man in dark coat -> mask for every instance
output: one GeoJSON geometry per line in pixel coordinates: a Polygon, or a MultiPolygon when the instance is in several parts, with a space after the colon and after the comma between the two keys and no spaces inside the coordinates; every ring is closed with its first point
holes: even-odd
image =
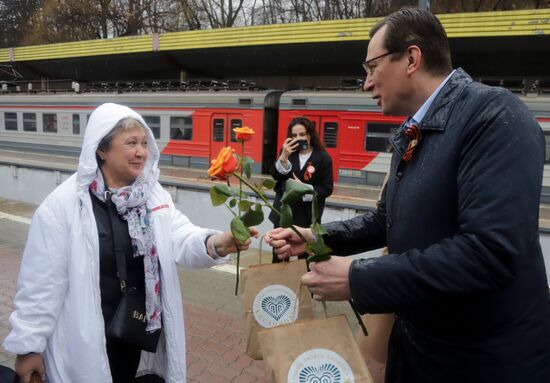
{"type": "MultiPolygon", "coordinates": [[[[362,313],[395,313],[396,319],[389,343],[386,382],[405,383],[451,383],[455,382],[550,383],[550,297],[538,232],[538,214],[544,159],[544,139],[541,129],[524,104],[508,91],[475,83],[462,69],[452,70],[446,33],[436,17],[425,11],[409,9],[392,13],[373,28],[364,67],[367,72],[365,87],[379,103],[384,114],[410,116],[392,139],[393,155],[388,183],[384,189],[380,206],[373,212],[348,220],[324,225],[329,232],[323,238],[337,255],[348,255],[388,245],[389,255],[380,258],[354,260],[341,256],[310,265],[311,271],[301,279],[318,300],[352,300],[362,313]]],[[[303,244],[291,230],[273,229],[267,238],[281,259],[303,250],[303,244]]],[[[312,239],[311,230],[301,229],[306,238],[312,239]]]]}

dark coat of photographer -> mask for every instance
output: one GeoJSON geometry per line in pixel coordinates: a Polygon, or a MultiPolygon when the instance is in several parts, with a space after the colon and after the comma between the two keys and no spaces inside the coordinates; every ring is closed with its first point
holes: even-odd
{"type": "MultiPolygon", "coordinates": [[[[282,196],[285,190],[286,180],[293,179],[308,185],[317,193],[318,209],[317,221],[320,222],[323,212],[326,198],[333,193],[333,174],[332,159],[323,146],[312,122],[307,117],[296,117],[290,122],[287,132],[287,137],[283,143],[280,155],[276,161],[271,173],[277,183],[274,189],[276,193],[274,208],[280,209],[282,196]]],[[[309,227],[312,222],[311,200],[313,196],[306,194],[303,199],[292,206],[293,220],[294,225],[309,227]]],[[[275,227],[279,227],[279,215],[272,211],[269,218],[275,227]]],[[[275,255],[272,259],[274,263],[281,262],[275,255]]],[[[298,258],[306,258],[305,253],[298,258]]]]}

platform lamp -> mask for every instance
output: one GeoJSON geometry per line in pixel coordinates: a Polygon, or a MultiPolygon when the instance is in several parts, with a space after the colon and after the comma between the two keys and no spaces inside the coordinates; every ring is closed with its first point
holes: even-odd
{"type": "Polygon", "coordinates": [[[77,82],[73,81],[71,85],[71,86],[75,93],[80,93],[80,84],[77,82]]]}

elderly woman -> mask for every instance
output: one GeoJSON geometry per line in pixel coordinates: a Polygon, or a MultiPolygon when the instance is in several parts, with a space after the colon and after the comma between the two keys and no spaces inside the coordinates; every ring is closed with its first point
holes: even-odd
{"type": "Polygon", "coordinates": [[[4,343],[5,349],[17,354],[16,371],[24,383],[47,377],[48,382],[77,382],[81,383],[130,382],[137,376],[152,374],[160,375],[168,382],[186,382],[183,312],[176,263],[187,268],[204,268],[223,263],[227,254],[248,248],[249,242],[238,244],[229,231],[224,233],[195,226],[175,208],[170,196],[157,181],[159,153],[152,132],[139,114],[126,107],[114,104],[103,104],[92,113],[87,127],[77,172],[50,194],[35,212],[22,260],[14,311],[10,318],[12,329],[4,343]],[[144,308],[142,328],[130,340],[111,335],[110,326],[122,297],[129,288],[137,293],[144,308]],[[139,341],[145,336],[153,339],[153,345],[141,346],[139,341]]]}

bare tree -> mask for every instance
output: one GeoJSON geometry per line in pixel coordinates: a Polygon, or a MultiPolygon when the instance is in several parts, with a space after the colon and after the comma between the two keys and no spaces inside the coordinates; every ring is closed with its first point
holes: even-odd
{"type": "Polygon", "coordinates": [[[41,9],[44,0],[0,0],[0,43],[2,47],[16,46],[19,45],[26,30],[27,30],[31,27],[30,23],[33,15],[41,9]]]}
{"type": "Polygon", "coordinates": [[[201,11],[198,4],[196,0],[180,0],[181,8],[186,23],[189,30],[197,30],[202,28],[202,22],[201,11]]]}
{"type": "Polygon", "coordinates": [[[235,22],[241,11],[243,6],[244,0],[200,0],[200,10],[205,13],[206,17],[209,21],[210,27],[215,28],[231,27],[235,25],[235,22]]]}
{"type": "MultiPolygon", "coordinates": [[[[361,18],[383,16],[404,6],[418,6],[418,0],[56,0],[0,0],[0,43],[2,47],[78,40],[187,30],[310,21],[361,18]]],[[[468,12],[542,8],[550,8],[550,0],[430,0],[431,8],[434,13],[468,12]]]]}
{"type": "Polygon", "coordinates": [[[85,0],[62,1],[46,0],[40,9],[31,16],[29,26],[25,30],[24,34],[19,44],[26,45],[93,39],[100,38],[100,29],[99,20],[96,16],[98,12],[93,3],[85,0]]]}

